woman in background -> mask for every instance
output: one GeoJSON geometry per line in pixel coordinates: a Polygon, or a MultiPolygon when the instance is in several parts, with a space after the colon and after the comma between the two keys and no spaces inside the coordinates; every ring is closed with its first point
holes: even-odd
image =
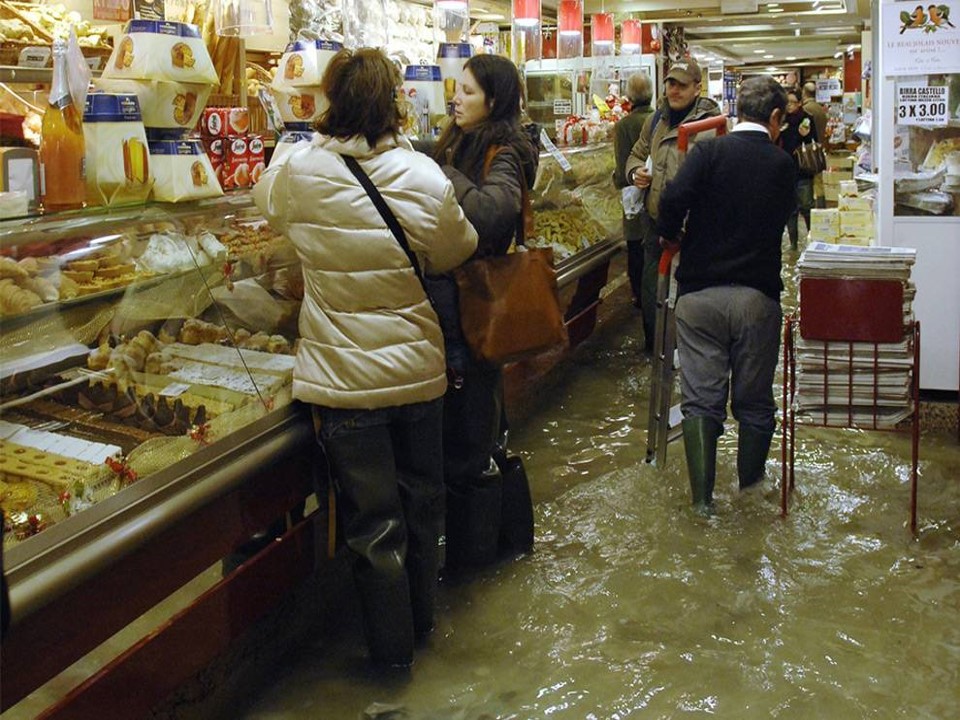
{"type": "MultiPolygon", "coordinates": [[[[481,54],[467,60],[454,101],[454,117],[438,140],[433,155],[455,187],[456,196],[478,234],[477,257],[505,254],[522,227],[524,190],[532,188],[538,164],[538,151],[521,125],[522,87],[518,69],[505,57],[481,54]]],[[[472,357],[457,327],[445,328],[448,365],[455,378],[444,401],[444,461],[447,492],[446,567],[452,571],[494,562],[500,550],[528,551],[533,539],[519,541],[520,547],[506,547],[510,529],[502,526],[502,507],[515,508],[517,490],[529,506],[529,493],[521,464],[515,462],[507,482],[507,498],[504,502],[504,478],[502,472],[506,463],[506,429],[501,368],[472,357]]],[[[435,280],[433,297],[445,307],[456,303],[456,285],[449,276],[435,280]]]]}
{"type": "Polygon", "coordinates": [[[401,117],[395,94],[402,80],[397,69],[379,49],[342,50],[332,58],[321,83],[330,106],[316,123],[317,135],[273,163],[253,190],[256,203],[273,228],[287,236],[296,248],[303,270],[305,293],[299,320],[300,335],[293,378],[293,397],[311,404],[337,493],[344,540],[351,553],[371,658],[383,664],[406,666],[412,662],[415,636],[432,630],[443,518],[442,403],[447,384],[442,334],[434,311],[407,255],[346,163],[353,157],[393,211],[423,272],[444,273],[465,261],[476,249],[477,236],[457,201],[452,184],[429,158],[414,151],[400,133],[401,117]]]}
{"type": "MultiPolygon", "coordinates": [[[[780,146],[797,161],[793,153],[801,145],[818,140],[816,128],[813,117],[802,108],[799,95],[796,90],[788,90],[786,113],[780,137],[780,146]]],[[[813,176],[801,172],[798,165],[798,173],[796,185],[796,196],[797,206],[787,220],[787,228],[791,249],[796,250],[798,246],[798,215],[802,215],[808,233],[810,229],[811,211],[814,203],[813,190],[813,176]]]]}

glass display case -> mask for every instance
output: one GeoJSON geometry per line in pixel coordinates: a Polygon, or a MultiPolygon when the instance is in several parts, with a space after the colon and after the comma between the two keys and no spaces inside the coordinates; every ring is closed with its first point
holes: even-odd
{"type": "Polygon", "coordinates": [[[16,544],[158,472],[174,467],[203,448],[215,447],[268,414],[290,404],[293,348],[303,280],[291,245],[266,227],[245,195],[191,203],[69,213],[0,222],[0,445],[0,498],[7,515],[6,547],[16,544]]]}
{"type": "Polygon", "coordinates": [[[566,171],[558,159],[550,153],[542,153],[531,198],[534,213],[535,237],[528,241],[530,245],[553,248],[555,258],[562,269],[564,262],[575,261],[574,256],[602,243],[617,243],[622,240],[622,212],[619,192],[612,181],[615,164],[613,143],[599,143],[592,145],[562,149],[561,154],[571,167],[566,171]]]}

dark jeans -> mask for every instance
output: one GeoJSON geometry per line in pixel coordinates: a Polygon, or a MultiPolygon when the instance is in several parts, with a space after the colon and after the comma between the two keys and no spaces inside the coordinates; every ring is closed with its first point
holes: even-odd
{"type": "Polygon", "coordinates": [[[404,665],[412,660],[413,633],[431,630],[440,560],[439,540],[443,521],[442,398],[433,401],[371,410],[317,409],[321,419],[320,440],[327,456],[338,499],[338,512],[346,545],[354,555],[354,575],[360,595],[371,654],[377,660],[404,665]]]}
{"type": "Polygon", "coordinates": [[[795,250],[798,246],[799,233],[798,228],[798,215],[803,217],[808,233],[810,229],[811,215],[810,211],[814,204],[813,191],[813,177],[799,177],[795,187],[796,207],[788,218],[787,223],[787,229],[791,247],[795,250]]]}
{"type": "Polygon", "coordinates": [[[649,351],[653,350],[656,326],[657,300],[658,268],[662,250],[655,224],[651,219],[649,228],[643,243],[642,300],[642,320],[645,338],[645,349],[649,351]]]}

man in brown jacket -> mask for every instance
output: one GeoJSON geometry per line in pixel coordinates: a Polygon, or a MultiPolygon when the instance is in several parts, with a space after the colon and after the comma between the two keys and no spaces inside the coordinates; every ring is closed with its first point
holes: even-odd
{"type": "MultiPolygon", "coordinates": [[[[627,182],[632,183],[646,193],[645,207],[650,218],[649,230],[643,241],[644,261],[641,302],[646,350],[652,350],[656,324],[656,299],[657,271],[661,250],[655,226],[659,213],[659,201],[662,191],[678,170],[681,158],[677,145],[680,125],[720,114],[720,108],[713,99],[700,95],[702,76],[701,70],[694,58],[684,58],[671,65],[664,82],[664,96],[658,104],[656,112],[647,118],[640,136],[627,158],[624,170],[627,182]],[[647,158],[651,159],[651,171],[646,170],[647,158]]],[[[714,136],[711,131],[694,136],[692,141],[714,136]]]]}

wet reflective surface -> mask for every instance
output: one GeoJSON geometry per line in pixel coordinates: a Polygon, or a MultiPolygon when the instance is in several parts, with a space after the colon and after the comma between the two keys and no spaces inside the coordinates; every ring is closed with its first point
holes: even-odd
{"type": "Polygon", "coordinates": [[[297,650],[255,691],[238,718],[407,718],[411,720],[670,717],[702,713],[731,718],[955,718],[960,687],[960,450],[955,437],[931,434],[921,437],[918,539],[909,533],[910,435],[802,427],[797,432],[796,488],[787,519],[779,518],[779,433],[775,438],[763,487],[745,494],[737,491],[735,425],[729,421],[719,449],[715,517],[701,518],[691,513],[682,441],[670,445],[665,469],[644,463],[650,365],[643,352],[639,315],[619,293],[611,297],[610,320],[551,378],[541,406],[514,429],[513,447],[524,455],[536,502],[537,540],[534,553],[442,589],[437,629],[420,650],[410,675],[377,674],[367,665],[358,618],[348,609],[335,635],[297,650]]]}

